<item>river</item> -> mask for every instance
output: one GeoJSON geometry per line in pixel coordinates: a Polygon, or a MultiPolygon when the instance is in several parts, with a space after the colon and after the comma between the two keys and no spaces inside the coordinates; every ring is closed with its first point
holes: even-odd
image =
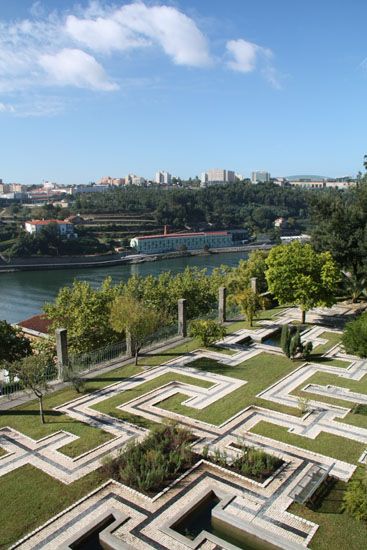
{"type": "Polygon", "coordinates": [[[44,303],[52,301],[61,287],[66,285],[70,285],[75,278],[79,280],[86,280],[94,286],[99,286],[105,277],[110,276],[115,283],[122,280],[126,281],[132,274],[147,275],[157,275],[164,271],[169,271],[176,273],[184,270],[186,266],[202,268],[207,268],[209,272],[214,268],[224,264],[231,266],[237,265],[240,259],[247,258],[247,252],[234,252],[232,253],[213,254],[202,256],[185,257],[144,263],[103,268],[73,269],[42,271],[30,271],[7,273],[0,273],[0,319],[4,319],[11,323],[16,323],[40,312],[44,303]]]}

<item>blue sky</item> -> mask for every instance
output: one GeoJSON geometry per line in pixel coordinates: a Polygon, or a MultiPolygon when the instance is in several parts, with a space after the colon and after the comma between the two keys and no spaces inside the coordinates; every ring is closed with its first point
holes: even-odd
{"type": "Polygon", "coordinates": [[[334,176],[357,173],[366,151],[367,42],[365,32],[367,4],[364,0],[310,0],[306,2],[285,0],[217,0],[150,2],[44,0],[40,1],[15,0],[0,3],[0,179],[31,184],[46,179],[68,184],[95,181],[105,175],[120,177],[132,172],[151,178],[159,168],[184,177],[193,176],[210,167],[224,167],[248,175],[253,169],[267,169],[274,175],[317,174],[334,176]]]}

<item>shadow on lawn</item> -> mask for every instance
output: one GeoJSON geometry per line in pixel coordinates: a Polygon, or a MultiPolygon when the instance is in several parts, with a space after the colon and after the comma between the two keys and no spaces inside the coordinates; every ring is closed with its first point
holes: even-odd
{"type": "MultiPolygon", "coordinates": [[[[4,411],[0,411],[0,424],[1,422],[1,417],[4,416],[35,416],[39,417],[40,415],[39,409],[31,410],[25,410],[9,409],[11,410],[4,411]]],[[[44,409],[44,413],[46,417],[47,416],[59,417],[63,416],[63,413],[58,411],[44,409]]]]}

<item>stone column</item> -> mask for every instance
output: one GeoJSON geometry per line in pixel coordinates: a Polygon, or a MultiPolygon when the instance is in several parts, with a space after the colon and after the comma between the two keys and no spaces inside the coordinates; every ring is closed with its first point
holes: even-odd
{"type": "Polygon", "coordinates": [[[219,292],[218,311],[218,317],[219,323],[224,323],[226,320],[226,304],[227,294],[226,287],[223,286],[219,288],[219,292]]]}
{"type": "Polygon", "coordinates": [[[55,330],[56,344],[57,359],[58,369],[58,377],[61,381],[64,377],[64,370],[68,365],[68,351],[67,334],[67,330],[63,328],[60,328],[55,330]]]}
{"type": "Polygon", "coordinates": [[[187,335],[187,330],[186,309],[186,299],[179,299],[178,302],[178,335],[182,337],[186,337],[187,335]]]}
{"type": "Polygon", "coordinates": [[[250,280],[251,284],[251,288],[254,293],[258,293],[257,281],[257,277],[252,277],[250,280]]]}

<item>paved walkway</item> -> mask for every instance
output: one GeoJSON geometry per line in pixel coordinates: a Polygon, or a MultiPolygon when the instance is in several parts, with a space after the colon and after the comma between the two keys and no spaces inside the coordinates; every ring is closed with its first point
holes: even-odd
{"type": "MultiPolygon", "coordinates": [[[[122,411],[158,422],[171,418],[189,427],[200,439],[193,448],[200,453],[207,444],[211,454],[218,449],[233,458],[239,453],[238,442],[259,448],[282,459],[284,463],[281,473],[261,484],[205,463],[187,475],[187,479],[159,497],[148,499],[115,482],[107,484],[17,545],[22,548],[56,548],[74,541],[82,528],[104,515],[113,513],[115,529],[108,528],[104,534],[121,548],[122,540],[136,548],[187,549],[188,545],[173,532],[169,523],[186,504],[192,502],[205,492],[214,492],[221,501],[212,514],[234,526],[239,522],[283,548],[295,549],[307,546],[318,526],[286,512],[291,503],[294,488],[305,481],[314,468],[330,469],[331,475],[347,482],[357,466],[252,433],[251,429],[263,420],[284,427],[291,432],[313,440],[323,431],[367,444],[367,430],[340,422],[350,409],[318,401],[314,397],[310,402],[311,412],[301,417],[253,406],[246,408],[219,426],[161,409],[160,403],[175,395],[184,394],[183,404],[197,410],[202,410],[244,386],[248,382],[196,368],[194,362],[199,359],[208,358],[233,367],[261,353],[280,354],[279,348],[261,343],[284,324],[298,318],[300,313],[291,307],[271,322],[264,322],[261,327],[252,331],[241,329],[218,342],[218,346],[230,348],[234,353],[230,355],[219,351],[198,350],[146,370],[139,374],[63,404],[55,409],[74,419],[104,430],[114,436],[110,441],[75,458],[70,458],[60,452],[60,448],[76,439],[75,435],[62,431],[36,441],[8,427],[0,430],[0,445],[8,453],[0,458],[0,476],[26,464],[32,464],[65,484],[71,483],[98,467],[103,459],[120,451],[129,441],[143,439],[148,431],[95,410],[99,403],[171,373],[174,380],[119,406],[122,411]],[[208,388],[175,380],[177,374],[208,382],[208,388]]],[[[327,356],[346,362],[346,367],[306,362],[257,396],[288,407],[298,407],[298,398],[292,393],[300,387],[315,397],[320,394],[354,402],[366,402],[366,396],[337,386],[323,386],[307,383],[315,373],[322,372],[353,381],[360,381],[367,373],[367,361],[345,355],[337,345],[327,356]]],[[[321,326],[311,328],[304,333],[303,341],[312,341],[314,348],[327,342],[322,335],[327,329],[321,326]]],[[[219,542],[207,533],[200,543],[200,550],[213,550],[219,542]]],[[[309,317],[318,318],[327,315],[324,310],[316,310],[309,317]]],[[[360,458],[361,463],[367,461],[365,452],[360,458]]]]}

